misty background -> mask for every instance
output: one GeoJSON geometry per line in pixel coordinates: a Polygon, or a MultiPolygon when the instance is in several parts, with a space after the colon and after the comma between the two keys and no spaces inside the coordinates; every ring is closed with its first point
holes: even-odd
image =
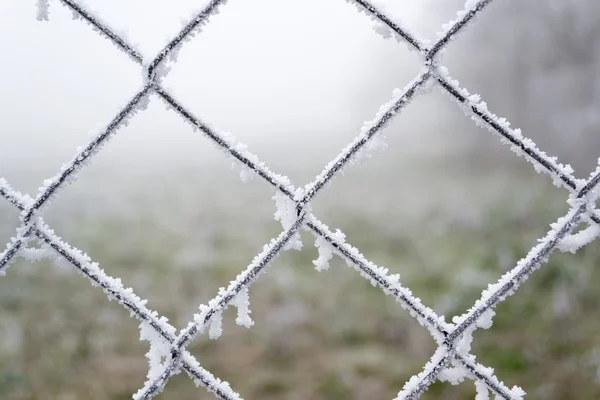
{"type": "MultiPolygon", "coordinates": [[[[402,282],[447,319],[470,306],[484,288],[517,262],[565,209],[567,194],[500,143],[498,136],[476,125],[441,88],[435,87],[416,97],[384,131],[388,148],[346,169],[313,202],[314,213],[333,229],[338,228],[371,260],[402,274],[402,282]]],[[[229,0],[194,39],[185,43],[163,85],[200,119],[218,132],[229,132],[277,173],[289,176],[296,187],[310,182],[390,99],[395,88],[403,88],[421,71],[421,57],[404,43],[383,37],[374,30],[374,21],[343,0],[229,0]]],[[[118,276],[180,329],[196,310],[249,263],[267,241],[282,230],[274,215],[273,189],[257,177],[243,184],[237,166],[153,95],[149,106],[116,134],[48,208],[44,219],[67,241],[87,253],[113,276],[118,276]]],[[[320,276],[312,268],[314,238],[305,235],[303,252],[284,254],[249,293],[256,324],[250,331],[225,324],[225,336],[215,342],[199,337],[191,348],[201,363],[248,398],[391,398],[423,365],[435,347],[398,304],[370,286],[338,259],[320,276]]],[[[592,0],[495,0],[447,46],[440,59],[459,83],[486,101],[490,111],[508,120],[547,153],[574,167],[576,176],[583,179],[596,167],[600,153],[600,24],[600,5],[592,0]]],[[[144,83],[141,68],[57,1],[51,1],[49,22],[36,21],[35,1],[0,0],[0,174],[16,189],[34,196],[43,180],[56,174],[94,134],[104,127],[144,83]]],[[[77,275],[47,263],[17,261],[0,285],[0,399],[126,399],[144,382],[147,344],[138,342],[137,323],[77,275]]],[[[532,398],[600,397],[600,326],[596,319],[598,245],[592,244],[576,255],[559,255],[499,310],[493,329],[476,337],[475,353],[509,385],[520,384],[532,398]]],[[[151,59],[200,5],[193,0],[80,0],[151,59]]],[[[416,36],[431,41],[465,4],[459,0],[386,0],[391,16],[416,36]]],[[[168,384],[164,398],[213,398],[179,376],[168,384]]],[[[4,201],[0,205],[0,239],[7,243],[18,226],[18,211],[4,201]]],[[[423,398],[474,398],[472,382],[457,388],[437,383],[423,398]]]]}

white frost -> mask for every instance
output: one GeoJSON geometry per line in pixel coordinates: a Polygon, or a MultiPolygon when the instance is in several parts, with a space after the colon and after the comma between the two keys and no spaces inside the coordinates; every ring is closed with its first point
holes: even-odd
{"type": "Polygon", "coordinates": [[[148,359],[149,367],[147,375],[147,380],[154,380],[159,377],[164,367],[164,362],[168,355],[170,350],[169,343],[165,341],[163,337],[159,334],[156,331],[148,322],[144,321],[139,325],[140,333],[140,340],[147,340],[150,344],[150,348],[146,355],[148,359]]]}
{"type": "Polygon", "coordinates": [[[549,174],[555,186],[562,186],[572,191],[568,181],[580,184],[584,181],[577,180],[573,175],[574,171],[570,165],[564,165],[557,162],[555,157],[551,157],[539,149],[531,139],[524,137],[519,129],[510,127],[510,123],[504,118],[499,117],[488,110],[487,105],[478,95],[469,93],[467,89],[460,86],[458,81],[452,78],[449,74],[447,67],[439,66],[437,70],[438,77],[454,91],[464,98],[464,101],[456,99],[448,90],[441,90],[458,104],[461,109],[479,126],[499,136],[502,143],[510,146],[511,150],[516,154],[523,157],[532,164],[536,172],[549,174]]]}
{"type": "Polygon", "coordinates": [[[37,20],[40,21],[48,21],[49,19],[49,0],[37,0],[37,20]]]}
{"type": "MultiPolygon", "coordinates": [[[[249,152],[246,144],[237,141],[231,133],[227,132],[223,134],[223,137],[231,148],[235,152],[240,155],[244,158],[249,161],[257,167],[264,167],[264,163],[259,160],[257,156],[249,152]]],[[[234,170],[239,168],[239,172],[240,178],[244,183],[248,181],[253,178],[255,174],[253,170],[245,164],[238,159],[235,159],[232,164],[232,169],[234,170]]]]}
{"type": "Polygon", "coordinates": [[[493,316],[495,315],[495,311],[493,309],[489,309],[481,315],[477,321],[476,324],[477,327],[485,329],[489,329],[492,326],[493,322],[493,316]]]}
{"type": "MultiPolygon", "coordinates": [[[[466,329],[456,344],[456,352],[464,358],[474,360],[470,354],[474,331],[478,328],[489,329],[492,325],[492,319],[495,313],[491,308],[480,316],[476,323],[466,329]]],[[[447,381],[454,385],[461,383],[467,378],[473,378],[472,374],[462,365],[454,361],[452,361],[453,366],[445,368],[439,375],[439,379],[443,381],[447,381]]],[[[476,399],[487,400],[489,395],[487,387],[484,382],[477,380],[475,382],[478,395],[476,399]]],[[[464,321],[463,317],[457,316],[453,318],[453,322],[458,325],[464,321]]],[[[493,376],[493,370],[483,370],[479,371],[485,373],[489,376],[493,376]]]]}
{"type": "Polygon", "coordinates": [[[216,339],[222,335],[222,312],[216,312],[210,323],[208,334],[210,339],[216,339]]]}
{"type": "MultiPolygon", "coordinates": [[[[334,253],[334,249],[332,245],[322,236],[318,236],[315,241],[315,246],[318,251],[318,258],[312,262],[318,271],[328,270],[329,266],[329,262],[332,258],[334,253]]],[[[345,234],[338,229],[332,236],[336,240],[340,243],[345,243],[345,234]]]]}
{"type": "Polygon", "coordinates": [[[46,259],[50,260],[54,260],[58,255],[52,248],[46,245],[42,245],[42,247],[38,248],[34,248],[24,247],[19,250],[19,255],[31,262],[40,261],[46,259]]]}
{"type": "Polygon", "coordinates": [[[250,180],[254,176],[251,171],[250,169],[242,167],[242,168],[240,171],[240,178],[244,183],[250,180]]]}
{"type": "Polygon", "coordinates": [[[478,380],[475,383],[476,391],[476,395],[475,400],[489,400],[489,391],[487,386],[484,381],[478,380]]]}
{"type": "Polygon", "coordinates": [[[594,223],[594,224],[583,230],[579,232],[565,236],[558,245],[557,247],[560,251],[565,252],[569,252],[574,253],[584,246],[590,243],[597,238],[600,234],[600,225],[594,223]]]}
{"type": "MultiPolygon", "coordinates": [[[[275,220],[280,221],[283,229],[287,230],[295,223],[297,218],[296,203],[288,197],[282,191],[277,190],[275,194],[272,198],[276,203],[277,210],[274,215],[275,220]]],[[[292,249],[299,250],[303,247],[298,233],[297,232],[284,247],[284,250],[292,249]]]]}
{"type": "MultiPolygon", "coordinates": [[[[409,30],[405,28],[403,21],[407,19],[407,12],[406,8],[401,1],[380,0],[370,0],[369,3],[375,12],[381,15],[388,20],[406,34],[410,35],[423,48],[428,44],[428,40],[420,40],[411,35],[409,30]]],[[[359,13],[365,13],[373,22],[373,27],[374,31],[386,39],[392,38],[401,43],[405,43],[405,38],[400,35],[383,21],[371,12],[367,11],[364,7],[353,0],[345,0],[350,4],[356,7],[359,13]]],[[[416,50],[411,45],[410,50],[416,50]]]]}
{"type": "Polygon", "coordinates": [[[440,373],[438,377],[439,380],[448,382],[453,385],[457,385],[463,382],[467,374],[465,369],[461,366],[455,366],[453,367],[448,367],[443,369],[440,373]]]}
{"type": "MultiPolygon", "coordinates": [[[[487,0],[466,0],[463,9],[456,12],[457,18],[446,23],[442,25],[443,32],[437,32],[438,38],[442,38],[446,36],[452,29],[456,25],[462,22],[467,16],[470,12],[475,10],[479,5],[479,3],[482,3],[487,0]]],[[[473,23],[473,18],[469,19],[469,23],[473,23]]],[[[449,38],[452,39],[453,35],[449,38]]]]}
{"type": "Polygon", "coordinates": [[[244,326],[248,328],[254,325],[254,321],[250,317],[251,310],[249,308],[249,299],[248,288],[244,287],[238,294],[234,300],[232,304],[237,307],[238,314],[236,319],[236,323],[241,326],[244,326]]]}
{"type": "Polygon", "coordinates": [[[318,271],[328,270],[329,266],[329,262],[333,256],[333,251],[330,245],[324,237],[318,236],[315,241],[315,246],[318,251],[318,258],[312,262],[318,271]]]}

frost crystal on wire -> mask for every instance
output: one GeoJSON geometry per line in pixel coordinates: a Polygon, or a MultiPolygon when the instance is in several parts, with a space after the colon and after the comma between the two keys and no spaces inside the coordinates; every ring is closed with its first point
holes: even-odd
{"type": "Polygon", "coordinates": [[[37,17],[36,17],[38,21],[48,21],[49,19],[49,0],[37,0],[37,17]]]}
{"type": "Polygon", "coordinates": [[[53,260],[58,256],[53,249],[46,245],[43,245],[39,248],[34,248],[24,247],[20,249],[19,255],[31,262],[34,262],[44,260],[44,259],[53,260]]]}
{"type": "Polygon", "coordinates": [[[238,314],[236,319],[236,323],[241,326],[244,326],[248,328],[252,326],[254,323],[250,316],[251,312],[249,308],[250,303],[249,300],[248,288],[246,287],[239,292],[234,301],[233,305],[237,307],[238,314]]]}
{"type": "Polygon", "coordinates": [[[140,340],[145,340],[149,342],[150,348],[146,354],[149,364],[149,369],[147,375],[147,380],[155,380],[160,374],[165,358],[169,355],[170,347],[164,340],[148,323],[144,321],[140,325],[140,340]]]}
{"type": "MultiPolygon", "coordinates": [[[[318,271],[328,270],[329,266],[329,262],[332,258],[335,250],[331,244],[322,236],[318,236],[315,241],[315,246],[318,251],[318,258],[312,262],[318,271]]],[[[333,236],[339,243],[345,243],[345,234],[338,229],[333,236]]]]}
{"type": "Polygon", "coordinates": [[[208,334],[210,339],[216,339],[222,335],[222,313],[220,312],[216,312],[210,323],[209,328],[208,334]]]}
{"type": "MultiPolygon", "coordinates": [[[[277,210],[274,214],[275,220],[279,221],[284,229],[288,229],[293,225],[297,218],[296,203],[282,192],[278,190],[272,198],[275,201],[277,210]]],[[[284,247],[284,250],[292,249],[301,250],[302,244],[298,233],[296,233],[284,247]]]]}
{"type": "MultiPolygon", "coordinates": [[[[11,190],[4,179],[0,178],[0,195],[21,211],[23,224],[0,257],[0,275],[16,256],[37,259],[50,256],[50,247],[57,262],[73,264],[94,285],[102,288],[110,300],[118,301],[135,317],[141,320],[140,337],[150,341],[148,382],[134,397],[149,399],[161,391],[169,377],[183,368],[197,384],[201,384],[222,399],[235,400],[240,398],[228,385],[201,367],[185,348],[195,335],[208,327],[210,337],[217,338],[222,332],[222,313],[231,303],[238,308],[237,323],[252,326],[247,288],[282,249],[301,248],[298,231],[301,227],[315,234],[319,255],[315,263],[316,269],[326,269],[334,252],[373,284],[392,296],[432,334],[439,346],[423,371],[408,381],[398,398],[415,399],[437,378],[457,382],[467,378],[475,380],[478,400],[488,398],[488,390],[503,399],[515,400],[523,398],[524,391],[517,387],[509,389],[493,375],[493,370],[477,364],[470,352],[473,332],[478,328],[488,328],[492,325],[493,307],[510,295],[544,262],[555,248],[573,252],[598,237],[600,216],[593,208],[600,176],[600,166],[587,181],[575,179],[571,166],[564,166],[538,149],[533,141],[523,136],[520,130],[511,128],[507,120],[493,115],[478,95],[472,95],[447,73],[446,68],[437,65],[436,55],[492,0],[466,0],[464,8],[457,13],[457,18],[444,26],[438,40],[433,45],[415,38],[390,17],[384,0],[347,0],[370,17],[381,34],[404,40],[423,57],[425,69],[402,91],[395,91],[393,100],[382,107],[374,120],[367,123],[356,138],[302,191],[296,191],[287,178],[273,173],[242,144],[224,134],[220,136],[177,101],[161,85],[161,77],[171,69],[167,62],[174,62],[183,43],[189,40],[205,26],[210,16],[216,13],[225,0],[205,0],[193,17],[183,22],[183,29],[168,43],[154,60],[147,60],[130,44],[125,36],[82,6],[71,0],[61,0],[73,13],[74,18],[85,21],[142,67],[146,84],[107,127],[101,129],[87,147],[78,149],[76,157],[62,168],[59,174],[45,181],[35,200],[11,190]],[[502,141],[533,164],[536,170],[550,174],[554,184],[566,187],[570,192],[571,211],[551,226],[551,230],[530,253],[496,283],[489,286],[472,308],[449,324],[402,286],[398,275],[389,275],[386,268],[376,266],[345,241],[344,235],[339,231],[334,234],[310,213],[308,206],[311,199],[354,159],[385,147],[381,130],[418,94],[426,90],[434,79],[479,124],[500,135],[502,141]],[[110,277],[85,254],[64,242],[41,219],[44,208],[62,187],[74,179],[76,173],[133,114],[146,107],[150,92],[155,93],[171,108],[242,166],[241,180],[258,175],[276,188],[277,218],[285,230],[277,239],[273,239],[228,288],[219,290],[219,295],[209,302],[178,337],[165,318],[161,318],[117,278],[110,277]],[[25,247],[34,237],[42,241],[41,250],[25,247]],[[586,230],[572,234],[573,229],[582,221],[592,224],[586,230]]],[[[48,19],[48,0],[37,0],[39,19],[48,19]]]]}
{"type": "Polygon", "coordinates": [[[485,383],[480,380],[476,380],[475,383],[476,391],[476,395],[475,400],[489,400],[489,392],[488,388],[485,383]]]}

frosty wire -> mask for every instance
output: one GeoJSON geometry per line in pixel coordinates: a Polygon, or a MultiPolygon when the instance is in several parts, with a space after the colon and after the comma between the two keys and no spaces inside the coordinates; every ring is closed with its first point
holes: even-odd
{"type": "MultiPolygon", "coordinates": [[[[274,173],[243,145],[230,136],[217,133],[174,98],[159,82],[166,72],[165,61],[207,23],[209,18],[226,0],[209,0],[151,62],[146,63],[140,53],[105,22],[73,0],[58,0],[143,67],[146,82],[104,130],[100,131],[57,175],[45,181],[38,195],[32,199],[13,190],[5,180],[0,180],[0,195],[21,210],[22,225],[0,257],[0,272],[4,271],[16,255],[28,256],[23,250],[28,241],[36,237],[73,265],[95,285],[101,286],[109,297],[118,301],[142,322],[142,337],[150,341],[150,368],[147,382],[134,397],[151,399],[181,367],[195,380],[223,399],[241,398],[228,385],[202,368],[185,347],[208,326],[211,337],[220,334],[220,318],[222,311],[230,305],[238,307],[238,323],[250,326],[247,289],[279,253],[289,248],[299,248],[297,231],[307,228],[315,237],[319,252],[318,269],[324,269],[333,254],[340,256],[363,276],[392,296],[429,331],[438,344],[438,349],[423,371],[409,380],[397,398],[416,399],[437,379],[459,382],[465,378],[474,379],[478,393],[490,390],[503,399],[520,399],[524,393],[520,388],[509,389],[487,368],[477,363],[470,353],[471,334],[478,327],[489,328],[493,315],[492,308],[511,294],[557,247],[572,251],[592,241],[600,231],[594,228],[581,237],[569,234],[582,219],[600,225],[600,215],[592,207],[598,194],[594,191],[600,180],[600,169],[586,181],[574,179],[571,167],[561,165],[541,151],[517,130],[511,129],[507,121],[489,112],[486,105],[451,78],[445,67],[438,65],[437,56],[454,36],[493,0],[467,0],[457,19],[447,24],[439,39],[430,47],[412,35],[387,16],[379,1],[347,0],[382,24],[395,36],[407,42],[422,55],[424,68],[417,77],[380,109],[374,120],[366,123],[358,136],[310,183],[302,188],[295,188],[286,177],[274,173]],[[571,193],[571,211],[555,223],[546,237],[512,270],[482,293],[481,299],[465,314],[447,323],[399,283],[401,278],[370,262],[354,247],[347,243],[341,231],[334,233],[310,212],[309,202],[353,159],[363,153],[380,132],[416,95],[424,90],[432,81],[436,82],[479,122],[494,131],[520,155],[524,155],[536,169],[550,174],[556,185],[567,187],[571,193]],[[129,118],[144,109],[151,94],[156,94],[195,129],[200,131],[245,168],[252,171],[274,187],[283,229],[227,288],[221,288],[218,295],[206,305],[200,306],[200,313],[176,336],[174,328],[155,312],[145,308],[145,301],[123,287],[119,279],[111,278],[85,255],[57,237],[41,218],[44,206],[76,175],[129,118]]],[[[38,0],[38,20],[48,20],[48,0],[38,0]]]]}

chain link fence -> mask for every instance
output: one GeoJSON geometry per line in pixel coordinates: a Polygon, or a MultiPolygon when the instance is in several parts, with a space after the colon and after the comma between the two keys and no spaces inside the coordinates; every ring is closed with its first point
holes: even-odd
{"type": "MultiPolygon", "coordinates": [[[[427,330],[437,343],[437,349],[420,373],[409,380],[398,394],[398,399],[416,399],[438,380],[459,383],[466,379],[474,380],[479,398],[488,398],[489,391],[498,398],[509,400],[522,399],[526,392],[515,386],[510,388],[496,377],[492,368],[479,364],[470,351],[473,331],[491,326],[495,306],[511,295],[556,249],[574,252],[600,235],[600,213],[593,207],[599,195],[600,167],[587,179],[576,179],[571,168],[546,155],[503,118],[498,117],[488,110],[486,104],[459,84],[438,61],[441,51],[493,0],[467,0],[464,9],[457,13],[457,19],[447,24],[435,43],[428,43],[417,38],[392,19],[378,1],[346,0],[376,21],[378,28],[406,43],[422,56],[423,70],[402,90],[397,90],[372,121],[365,125],[359,135],[333,159],[313,181],[303,187],[295,187],[286,177],[276,174],[232,137],[218,133],[178,101],[161,83],[181,46],[199,32],[227,0],[211,0],[186,23],[181,31],[151,60],[147,59],[104,21],[76,1],[58,0],[62,4],[141,66],[145,79],[144,84],[115,117],[54,176],[46,180],[35,198],[14,191],[5,179],[0,179],[0,195],[21,211],[22,223],[0,257],[0,273],[4,275],[9,264],[18,256],[34,257],[26,244],[35,238],[43,244],[38,257],[58,257],[67,261],[89,279],[92,285],[101,287],[110,299],[116,300],[141,322],[141,336],[150,342],[148,380],[133,397],[137,399],[150,399],[160,392],[172,376],[183,370],[195,381],[223,400],[242,399],[230,386],[207,370],[186,349],[198,335],[207,331],[210,337],[219,337],[221,330],[221,313],[230,306],[238,307],[238,324],[249,327],[253,324],[248,307],[248,289],[281,252],[291,248],[299,248],[299,231],[304,228],[315,236],[320,258],[314,262],[318,269],[327,268],[329,259],[335,254],[343,259],[365,278],[391,296],[427,330]],[[484,290],[473,306],[449,322],[422,303],[400,281],[399,277],[367,260],[358,249],[346,242],[343,232],[333,231],[311,213],[310,203],[347,164],[376,141],[379,132],[419,94],[435,83],[443,88],[474,121],[494,133],[518,155],[525,157],[537,171],[547,173],[556,185],[568,189],[570,211],[551,225],[551,229],[517,265],[484,290]],[[144,301],[118,279],[108,276],[92,259],[57,236],[43,220],[43,209],[55,196],[132,117],[143,109],[152,95],[157,96],[192,126],[241,164],[244,174],[254,173],[275,188],[278,211],[276,215],[283,227],[281,234],[266,244],[264,248],[227,288],[221,288],[217,296],[204,305],[184,329],[179,332],[156,312],[147,308],[144,301]],[[573,233],[583,223],[589,227],[573,233]]],[[[38,20],[48,20],[48,0],[38,0],[38,20]]]]}

